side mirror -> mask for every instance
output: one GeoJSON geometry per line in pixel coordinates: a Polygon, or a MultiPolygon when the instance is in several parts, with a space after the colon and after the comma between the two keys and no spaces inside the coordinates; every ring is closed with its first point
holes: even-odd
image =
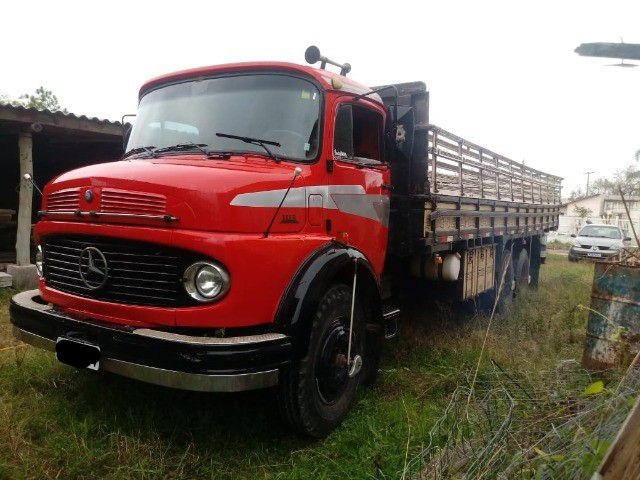
{"type": "Polygon", "coordinates": [[[632,238],[630,237],[626,237],[622,240],[625,242],[631,242],[632,240],[632,238]]]}
{"type": "Polygon", "coordinates": [[[571,234],[570,237],[572,238],[576,238],[576,234],[571,234]]]}
{"type": "Polygon", "coordinates": [[[387,111],[388,113],[388,122],[387,137],[392,144],[396,152],[406,159],[410,159],[413,152],[415,121],[414,111],[411,107],[403,106],[397,106],[397,111],[395,106],[390,106],[387,111]]]}

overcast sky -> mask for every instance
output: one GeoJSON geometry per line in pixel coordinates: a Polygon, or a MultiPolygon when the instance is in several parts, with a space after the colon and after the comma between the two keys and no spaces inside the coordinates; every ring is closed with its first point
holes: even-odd
{"type": "Polygon", "coordinates": [[[238,61],[269,60],[303,62],[304,49],[314,43],[330,58],[352,63],[351,77],[367,85],[423,80],[431,91],[431,122],[530,166],[565,177],[564,193],[586,182],[585,171],[594,170],[597,176],[605,176],[634,162],[634,153],[640,146],[637,115],[640,105],[640,68],[604,67],[617,61],[580,57],[572,51],[579,43],[601,41],[640,43],[640,1],[437,1],[403,2],[219,1],[38,2],[3,2],[0,11],[3,21],[0,37],[3,53],[0,92],[15,97],[43,85],[57,95],[61,104],[74,113],[113,119],[136,110],[138,86],[151,77],[183,68],[238,61]]]}

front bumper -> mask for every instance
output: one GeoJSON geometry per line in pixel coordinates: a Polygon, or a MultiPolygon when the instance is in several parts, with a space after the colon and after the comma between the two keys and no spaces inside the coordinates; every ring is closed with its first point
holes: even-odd
{"type": "Polygon", "coordinates": [[[601,260],[609,260],[618,256],[620,251],[616,250],[597,250],[581,248],[572,246],[569,251],[569,255],[572,259],[576,259],[601,260]]]}
{"type": "Polygon", "coordinates": [[[232,392],[269,387],[278,384],[278,369],[290,361],[292,349],[290,337],[277,333],[223,338],[185,335],[158,330],[125,327],[70,316],[41,301],[38,289],[17,294],[11,300],[10,315],[16,337],[25,342],[41,348],[55,351],[57,338],[73,338],[100,347],[100,369],[149,383],[186,390],[203,391],[232,392]]]}

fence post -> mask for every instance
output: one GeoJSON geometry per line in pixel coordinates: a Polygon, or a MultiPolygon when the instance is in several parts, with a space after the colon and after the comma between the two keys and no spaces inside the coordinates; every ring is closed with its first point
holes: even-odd
{"type": "Polygon", "coordinates": [[[619,431],[610,447],[597,471],[592,475],[592,480],[637,480],[640,476],[640,396],[636,398],[634,406],[619,431]]]}

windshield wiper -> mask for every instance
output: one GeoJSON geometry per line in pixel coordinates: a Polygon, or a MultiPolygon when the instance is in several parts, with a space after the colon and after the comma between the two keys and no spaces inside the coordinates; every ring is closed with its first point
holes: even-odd
{"type": "Polygon", "coordinates": [[[345,162],[350,163],[355,165],[359,168],[363,167],[374,168],[385,168],[385,164],[382,162],[376,160],[372,160],[361,157],[353,156],[350,157],[346,156],[344,157],[339,157],[339,160],[345,162]]]}
{"type": "Polygon", "coordinates": [[[155,154],[168,152],[173,151],[180,151],[199,150],[209,158],[230,158],[231,155],[230,152],[219,152],[208,150],[206,147],[209,145],[201,143],[198,144],[191,142],[187,143],[182,143],[156,149],[153,151],[155,154]]]}
{"type": "Polygon", "coordinates": [[[123,159],[135,154],[142,153],[147,153],[151,156],[155,158],[157,157],[156,151],[155,150],[155,146],[142,146],[130,150],[123,155],[123,159]]]}
{"type": "Polygon", "coordinates": [[[270,145],[278,147],[282,145],[279,143],[274,141],[255,138],[243,136],[240,136],[218,132],[217,131],[216,136],[226,138],[234,139],[250,144],[257,145],[263,148],[267,153],[267,155],[275,161],[279,163],[280,159],[274,155],[271,151],[266,145],[270,145]]]}

